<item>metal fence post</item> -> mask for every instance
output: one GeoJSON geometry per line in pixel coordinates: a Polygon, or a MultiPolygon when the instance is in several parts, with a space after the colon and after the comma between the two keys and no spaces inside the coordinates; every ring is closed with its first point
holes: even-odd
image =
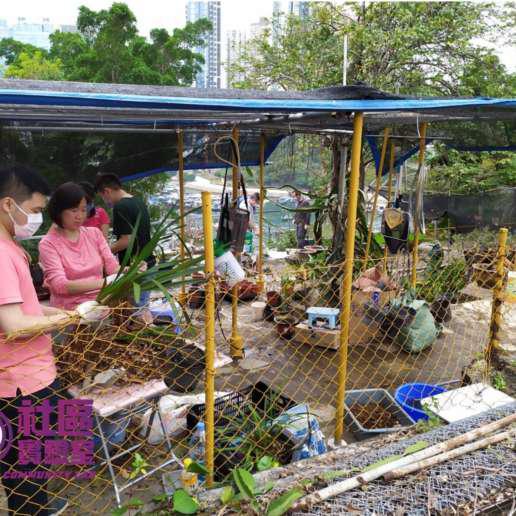
{"type": "Polygon", "coordinates": [[[500,348],[499,333],[502,322],[502,309],[504,298],[505,261],[506,255],[506,245],[508,233],[507,228],[501,228],[499,232],[498,249],[496,268],[496,283],[493,292],[491,318],[489,333],[489,341],[485,352],[486,360],[489,363],[492,357],[493,351],[500,348]]]}
{"type": "MultiPolygon", "coordinates": [[[[232,289],[232,332],[229,340],[230,342],[230,354],[232,359],[235,360],[242,359],[244,355],[243,350],[243,339],[238,330],[238,311],[239,289],[238,285],[235,285],[232,289]]],[[[239,193],[240,170],[237,164],[237,157],[236,155],[232,157],[234,165],[232,172],[232,201],[238,208],[238,191],[239,193]]],[[[232,137],[238,146],[239,140],[239,131],[238,127],[234,127],[232,131],[232,137]]]]}
{"type": "Polygon", "coordinates": [[[342,309],[340,317],[341,329],[340,333],[339,354],[338,385],[336,407],[335,444],[340,443],[344,428],[344,410],[345,390],[347,374],[347,359],[351,309],[351,291],[352,285],[356,227],[361,155],[363,122],[364,118],[363,113],[355,113],[354,122],[351,161],[351,172],[348,196],[348,202],[346,236],[346,249],[342,290],[342,309]]]}
{"type": "MultiPolygon", "coordinates": [[[[418,252],[420,230],[419,225],[419,221],[414,219],[414,238],[412,254],[411,288],[415,289],[417,281],[417,274],[418,252]]],[[[420,128],[419,151],[418,157],[419,173],[421,173],[421,168],[424,162],[426,139],[427,123],[423,122],[420,128]]]]}
{"type": "Polygon", "coordinates": [[[215,353],[215,288],[214,265],[214,250],[212,228],[213,224],[212,217],[212,200],[210,192],[202,192],[202,204],[205,258],[205,273],[207,278],[205,304],[205,404],[206,408],[205,417],[206,444],[205,455],[205,463],[208,471],[207,482],[208,487],[212,486],[214,473],[214,391],[215,371],[214,367],[215,353]]]}
{"type": "Polygon", "coordinates": [[[257,284],[260,292],[263,292],[265,284],[263,272],[264,239],[264,204],[265,198],[264,178],[265,156],[266,136],[262,133],[260,137],[260,153],[259,184],[260,191],[259,212],[259,243],[257,267],[258,277],[257,284]]]}
{"type": "MultiPolygon", "coordinates": [[[[182,260],[186,257],[185,240],[185,215],[184,192],[184,138],[182,130],[178,130],[177,134],[178,142],[178,170],[179,192],[179,201],[180,223],[179,233],[181,241],[180,244],[180,256],[182,260]]],[[[182,281],[180,289],[179,300],[180,304],[184,306],[187,300],[186,289],[183,276],[181,279],[182,281]]]]}

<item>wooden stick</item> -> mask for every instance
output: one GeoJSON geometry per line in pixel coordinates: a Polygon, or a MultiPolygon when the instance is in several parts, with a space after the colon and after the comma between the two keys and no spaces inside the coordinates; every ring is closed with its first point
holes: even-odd
{"type": "Polygon", "coordinates": [[[356,476],[334,484],[308,495],[299,500],[293,507],[293,509],[301,509],[334,497],[347,491],[353,489],[378,478],[393,470],[452,449],[502,428],[516,422],[516,414],[512,414],[501,419],[470,431],[438,444],[429,447],[419,452],[409,455],[356,476]]]}
{"type": "Polygon", "coordinates": [[[465,454],[488,446],[497,443],[514,436],[516,431],[513,429],[493,435],[465,445],[444,453],[395,469],[382,476],[386,480],[393,480],[422,469],[433,466],[465,454]]]}

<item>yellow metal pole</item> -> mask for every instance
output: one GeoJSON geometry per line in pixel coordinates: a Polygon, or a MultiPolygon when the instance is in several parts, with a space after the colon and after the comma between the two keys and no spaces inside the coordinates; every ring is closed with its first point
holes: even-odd
{"type": "Polygon", "coordinates": [[[264,182],[265,153],[266,141],[266,136],[262,132],[260,139],[260,156],[259,179],[260,196],[259,207],[259,244],[257,268],[258,276],[257,284],[260,292],[263,292],[265,284],[263,272],[264,237],[264,199],[265,195],[264,182]]]}
{"type": "MultiPolygon", "coordinates": [[[[388,178],[387,201],[387,206],[389,206],[391,200],[392,190],[392,178],[394,173],[395,153],[395,148],[394,143],[391,139],[390,146],[390,154],[389,167],[388,178]]],[[[387,267],[388,249],[386,243],[384,245],[384,271],[387,271],[387,267]]]]}
{"type": "Polygon", "coordinates": [[[207,484],[210,488],[213,482],[214,462],[214,392],[215,370],[214,366],[215,354],[215,288],[214,265],[214,252],[212,228],[213,224],[212,215],[212,201],[210,192],[202,192],[202,205],[204,238],[205,258],[205,273],[207,279],[205,301],[205,421],[206,442],[205,455],[206,468],[208,471],[207,484]]]}
{"type": "MultiPolygon", "coordinates": [[[[229,340],[230,344],[230,354],[233,360],[238,360],[243,358],[243,339],[238,332],[238,296],[239,288],[237,284],[232,290],[232,332],[229,340]]],[[[239,183],[239,176],[240,172],[236,163],[237,156],[233,156],[233,161],[234,165],[232,171],[232,197],[235,207],[238,203],[239,183]]],[[[239,131],[238,127],[234,127],[232,131],[232,137],[238,145],[239,139],[239,131]]]]}
{"type": "MultiPolygon", "coordinates": [[[[414,220],[414,238],[412,254],[411,288],[415,289],[417,280],[417,268],[418,256],[419,234],[419,221],[414,220]]],[[[419,170],[422,165],[424,161],[425,152],[426,138],[427,122],[422,122],[420,129],[419,149],[418,160],[418,164],[419,170]]]]}
{"type": "Polygon", "coordinates": [[[354,255],[357,212],[358,196],[360,173],[360,162],[362,142],[363,120],[363,113],[355,113],[353,133],[351,163],[351,172],[348,196],[348,200],[344,271],[343,281],[341,290],[342,300],[342,308],[340,319],[341,326],[339,352],[338,385],[336,408],[335,443],[341,442],[344,426],[344,406],[347,369],[347,358],[351,308],[351,295],[354,255]]]}
{"type": "MultiPolygon", "coordinates": [[[[185,215],[184,192],[184,144],[183,133],[180,129],[177,133],[178,143],[178,170],[179,192],[180,229],[180,258],[184,260],[186,255],[185,240],[185,215]]],[[[187,300],[186,289],[184,282],[184,276],[182,276],[181,281],[182,281],[180,289],[179,302],[184,306],[187,300]]]]}
{"type": "Polygon", "coordinates": [[[487,364],[491,360],[493,351],[500,347],[499,336],[499,332],[502,322],[502,307],[504,299],[505,260],[506,258],[506,246],[508,231],[506,228],[501,228],[499,232],[498,252],[496,268],[496,283],[493,292],[491,319],[489,334],[489,341],[485,353],[487,364]]]}
{"type": "Polygon", "coordinates": [[[367,267],[367,265],[372,238],[374,220],[375,218],[379,193],[381,182],[382,174],[384,166],[390,130],[388,127],[384,129],[383,141],[380,160],[379,167],[377,171],[376,177],[375,192],[374,196],[370,222],[368,230],[367,240],[364,260],[363,269],[364,271],[367,267]]]}

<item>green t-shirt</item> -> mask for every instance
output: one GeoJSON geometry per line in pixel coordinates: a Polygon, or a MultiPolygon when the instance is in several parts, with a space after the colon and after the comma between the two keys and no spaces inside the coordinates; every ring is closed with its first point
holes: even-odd
{"type": "MultiPolygon", "coordinates": [[[[113,233],[118,239],[123,235],[131,235],[139,217],[139,222],[136,239],[132,251],[132,256],[137,255],[140,251],[151,239],[150,232],[150,217],[147,207],[141,199],[136,197],[125,197],[115,204],[113,208],[113,233]]],[[[155,256],[150,256],[147,260],[147,266],[152,267],[155,263],[155,256]]],[[[122,264],[127,250],[118,253],[119,262],[122,264]]]]}

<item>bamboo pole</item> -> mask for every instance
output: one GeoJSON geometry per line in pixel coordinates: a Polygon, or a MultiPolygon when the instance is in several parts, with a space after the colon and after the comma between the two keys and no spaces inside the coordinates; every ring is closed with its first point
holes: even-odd
{"type": "MultiPolygon", "coordinates": [[[[178,144],[178,170],[179,192],[180,231],[180,255],[182,261],[186,256],[185,239],[185,227],[184,180],[184,138],[182,130],[178,130],[177,134],[178,144]]],[[[181,278],[181,284],[179,296],[179,301],[182,306],[186,305],[187,298],[186,291],[186,286],[184,280],[184,275],[181,278]]]]}
{"type": "MultiPolygon", "coordinates": [[[[232,289],[232,332],[229,340],[230,344],[230,354],[233,360],[237,360],[242,359],[244,355],[243,350],[243,338],[238,332],[238,298],[239,288],[236,284],[232,289]]],[[[240,172],[237,163],[237,156],[233,156],[232,179],[232,201],[236,207],[238,203],[239,183],[239,176],[240,172]]],[[[238,127],[234,127],[232,131],[232,137],[238,146],[239,140],[239,131],[238,127]]]]}
{"type": "Polygon", "coordinates": [[[502,309],[504,298],[505,261],[506,255],[506,245],[508,233],[507,227],[499,229],[498,252],[496,267],[496,283],[493,292],[491,318],[489,333],[489,339],[487,347],[485,351],[485,357],[488,364],[490,363],[492,357],[493,351],[500,348],[499,334],[502,323],[502,309]]]}
{"type": "Polygon", "coordinates": [[[206,469],[208,470],[207,483],[208,487],[212,486],[214,471],[214,392],[215,371],[214,367],[215,351],[215,288],[214,265],[214,252],[212,228],[213,227],[212,212],[212,200],[210,192],[202,192],[202,205],[204,238],[205,258],[205,272],[207,280],[206,288],[205,311],[205,404],[206,408],[205,415],[205,426],[206,438],[205,459],[206,469]]]}
{"type": "Polygon", "coordinates": [[[336,407],[335,443],[341,442],[344,426],[344,410],[345,388],[347,373],[347,358],[351,308],[351,294],[354,258],[357,211],[360,170],[360,162],[362,146],[362,137],[364,114],[355,112],[354,121],[351,160],[351,171],[348,201],[344,271],[341,296],[342,296],[342,309],[340,317],[340,334],[338,380],[336,407]]]}
{"type": "Polygon", "coordinates": [[[475,440],[492,432],[516,422],[516,414],[512,414],[501,419],[465,433],[448,440],[429,447],[419,452],[405,456],[395,461],[382,465],[351,478],[338,482],[304,497],[295,504],[292,509],[296,510],[308,507],[334,497],[352,489],[359,487],[366,483],[381,477],[391,471],[407,465],[447,451],[456,447],[475,440]]]}
{"type": "Polygon", "coordinates": [[[266,137],[263,132],[260,137],[260,152],[259,183],[260,193],[259,208],[259,245],[257,267],[258,277],[257,284],[260,292],[263,292],[265,284],[263,272],[264,239],[264,199],[265,195],[264,182],[265,153],[266,141],[266,137]]]}
{"type": "MultiPolygon", "coordinates": [[[[412,254],[411,288],[415,289],[417,280],[417,268],[418,256],[419,234],[419,221],[414,220],[414,238],[412,254]]],[[[422,122],[420,129],[419,149],[418,160],[418,168],[419,174],[423,164],[425,155],[426,136],[427,124],[426,122],[422,122]]]]}
{"type": "Polygon", "coordinates": [[[385,480],[393,480],[420,470],[430,467],[466,454],[513,437],[516,431],[512,429],[492,435],[476,441],[467,444],[454,449],[407,465],[393,470],[387,473],[383,476],[385,480]]]}
{"type": "Polygon", "coordinates": [[[366,270],[372,238],[374,221],[376,213],[378,199],[381,182],[382,174],[384,166],[390,129],[385,127],[383,135],[383,141],[380,160],[379,166],[376,175],[375,191],[371,216],[368,232],[363,268],[363,272],[366,270]]]}
{"type": "MultiPolygon", "coordinates": [[[[394,173],[395,153],[395,147],[394,142],[391,138],[390,147],[390,155],[389,166],[388,179],[387,202],[387,206],[389,207],[391,201],[392,189],[392,177],[394,173]]],[[[385,242],[384,245],[384,271],[388,271],[387,270],[388,248],[385,242]]]]}

